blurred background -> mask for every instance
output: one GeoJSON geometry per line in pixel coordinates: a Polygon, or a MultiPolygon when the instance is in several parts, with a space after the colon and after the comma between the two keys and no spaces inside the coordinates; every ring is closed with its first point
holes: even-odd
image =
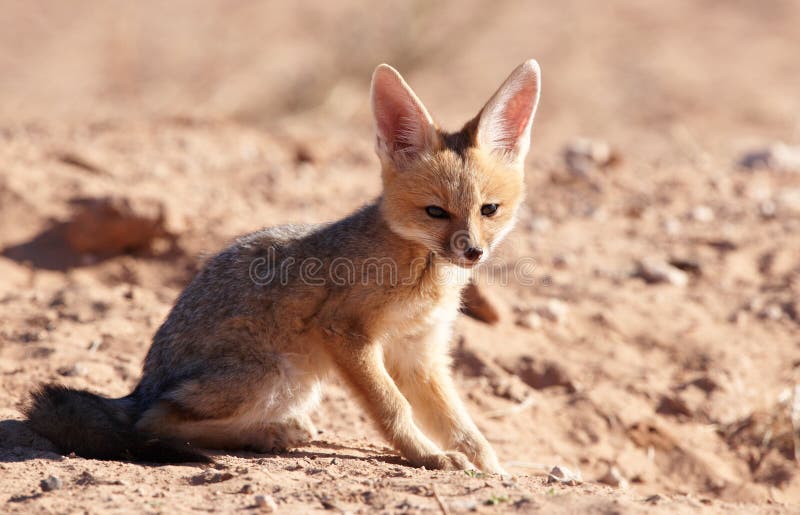
{"type": "Polygon", "coordinates": [[[471,317],[458,318],[454,340],[456,377],[469,409],[517,481],[440,474],[400,467],[346,390],[334,384],[314,419],[325,432],[308,451],[252,462],[252,456],[221,456],[230,470],[248,470],[229,479],[232,491],[272,491],[278,503],[303,513],[322,498],[345,510],[438,509],[427,486],[434,480],[453,512],[505,503],[505,509],[583,512],[593,509],[770,513],[787,509],[800,498],[800,64],[800,2],[793,0],[675,0],[660,3],[626,0],[404,2],[189,0],[127,2],[4,0],[0,8],[0,419],[0,467],[11,471],[0,492],[30,511],[135,509],[161,495],[177,506],[231,510],[252,505],[252,496],[216,495],[217,486],[187,482],[183,467],[148,468],[61,458],[17,425],[22,400],[35,382],[52,381],[120,396],[135,386],[149,341],[180,291],[208,257],[240,234],[284,222],[316,222],[340,218],[381,193],[368,98],[371,71],[382,61],[397,67],[443,127],[455,129],[474,116],[511,70],[527,58],[537,58],[543,70],[543,90],[528,160],[527,201],[496,262],[512,267],[522,258],[535,258],[535,283],[479,281],[470,298],[471,317]],[[44,472],[62,475],[69,495],[31,496],[44,472]],[[545,484],[554,464],[583,473],[582,487],[545,484]],[[81,479],[79,469],[143,486],[124,495],[109,484],[81,479]]]}
{"type": "Polygon", "coordinates": [[[7,0],[0,16],[0,115],[4,120],[42,117],[132,115],[141,116],[185,114],[231,118],[267,127],[280,127],[285,119],[323,111],[330,123],[367,122],[365,89],[376,63],[389,62],[403,73],[445,126],[455,126],[484,101],[500,79],[524,59],[537,57],[544,71],[546,94],[539,121],[551,129],[536,136],[547,139],[555,132],[597,134],[640,134],[643,127],[666,136],[678,122],[714,141],[729,137],[731,127],[751,127],[768,137],[798,137],[798,82],[800,64],[794,52],[800,45],[798,4],[791,0],[740,1],[716,0],[679,0],[660,7],[628,0],[614,0],[600,4],[579,0],[565,0],[556,7],[545,1],[379,2],[368,4],[346,0],[337,3],[221,1],[128,2],[121,4],[88,1],[54,2],[7,0]]]}

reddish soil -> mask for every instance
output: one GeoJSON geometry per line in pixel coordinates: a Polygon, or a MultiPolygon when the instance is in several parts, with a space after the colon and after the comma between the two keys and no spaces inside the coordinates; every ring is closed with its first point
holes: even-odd
{"type": "Polygon", "coordinates": [[[660,7],[619,0],[598,4],[573,0],[559,3],[519,1],[430,6],[421,3],[373,13],[350,1],[333,8],[306,2],[284,6],[230,2],[136,2],[113,8],[83,1],[40,6],[13,1],[0,16],[0,313],[0,511],[14,513],[231,511],[257,508],[256,495],[272,496],[280,512],[459,512],[627,513],[632,512],[779,513],[800,511],[800,236],[800,171],[742,168],[741,155],[779,140],[800,144],[799,5],[789,0],[757,3],[679,0],[660,7]],[[126,395],[135,384],[151,336],[202,260],[238,235],[278,223],[323,221],[343,216],[379,194],[378,164],[373,149],[367,98],[370,70],[382,60],[396,65],[446,127],[470,118],[513,67],[530,56],[542,64],[544,88],[528,166],[526,207],[496,262],[510,267],[534,260],[524,279],[483,275],[479,285],[500,315],[495,326],[461,316],[454,344],[456,375],[469,409],[514,478],[414,469],[388,448],[346,389],[334,381],[314,419],[321,432],[313,445],[278,456],[216,453],[217,466],[155,466],[64,457],[22,425],[20,410],[31,387],[50,380],[110,395],[126,395]],[[106,239],[106,248],[81,247],[74,223],[88,200],[111,196],[162,223],[138,226],[135,242],[106,239]],[[566,166],[562,148],[582,134],[610,144],[615,156],[607,165],[566,166]],[[547,472],[557,464],[583,474],[580,485],[547,484],[547,472]],[[53,475],[61,487],[47,492],[39,483],[53,475]]]}

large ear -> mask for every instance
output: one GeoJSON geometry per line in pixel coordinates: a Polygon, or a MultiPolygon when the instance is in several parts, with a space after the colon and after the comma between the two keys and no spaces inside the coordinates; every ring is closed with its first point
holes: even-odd
{"type": "Polygon", "coordinates": [[[531,59],[518,66],[505,81],[484,107],[480,115],[477,131],[477,142],[479,147],[507,159],[513,164],[522,166],[530,145],[530,133],[540,94],[540,68],[536,60],[531,59]]]}
{"type": "Polygon", "coordinates": [[[376,149],[381,159],[388,159],[399,165],[412,161],[420,154],[432,148],[435,143],[436,133],[434,122],[419,99],[397,71],[389,65],[381,64],[374,71],[371,88],[371,101],[377,138],[376,149]]]}

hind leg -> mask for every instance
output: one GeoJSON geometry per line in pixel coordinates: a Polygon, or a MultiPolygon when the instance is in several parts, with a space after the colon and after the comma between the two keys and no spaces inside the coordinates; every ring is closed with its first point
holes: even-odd
{"type": "Polygon", "coordinates": [[[172,424],[168,435],[161,435],[189,442],[196,447],[229,450],[246,450],[260,453],[279,454],[300,446],[310,441],[314,437],[313,424],[310,429],[305,423],[296,418],[288,419],[276,422],[266,422],[262,424],[252,426],[243,424],[241,419],[230,418],[219,420],[182,421],[172,424]]]}
{"type": "Polygon", "coordinates": [[[137,429],[149,434],[186,441],[199,447],[234,450],[247,449],[263,452],[275,452],[299,445],[311,439],[315,432],[307,413],[319,399],[319,385],[315,377],[304,373],[282,356],[275,355],[265,368],[262,360],[255,365],[238,362],[231,366],[217,362],[214,370],[185,379],[169,390],[160,394],[137,422],[137,429]]]}

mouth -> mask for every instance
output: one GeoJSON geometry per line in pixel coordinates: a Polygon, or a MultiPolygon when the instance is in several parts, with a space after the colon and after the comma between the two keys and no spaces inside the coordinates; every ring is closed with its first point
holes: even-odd
{"type": "Polygon", "coordinates": [[[476,267],[486,260],[482,258],[475,260],[471,260],[461,256],[447,253],[446,256],[447,261],[461,268],[467,269],[471,269],[476,267]]]}
{"type": "Polygon", "coordinates": [[[454,265],[460,268],[468,270],[475,268],[483,263],[487,260],[487,256],[485,255],[476,260],[470,260],[459,254],[449,251],[439,249],[431,251],[431,256],[442,262],[446,262],[448,264],[454,265]]]}

